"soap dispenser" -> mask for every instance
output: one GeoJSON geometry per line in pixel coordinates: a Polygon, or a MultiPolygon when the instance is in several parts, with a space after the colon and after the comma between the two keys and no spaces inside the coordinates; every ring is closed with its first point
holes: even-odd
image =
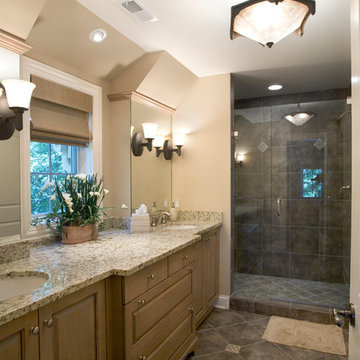
{"type": "Polygon", "coordinates": [[[170,220],[172,221],[176,221],[178,216],[176,206],[175,208],[175,204],[173,201],[172,206],[170,210],[170,220]]]}
{"type": "Polygon", "coordinates": [[[157,208],[156,203],[154,200],[151,210],[151,214],[156,214],[157,212],[157,208]]]}

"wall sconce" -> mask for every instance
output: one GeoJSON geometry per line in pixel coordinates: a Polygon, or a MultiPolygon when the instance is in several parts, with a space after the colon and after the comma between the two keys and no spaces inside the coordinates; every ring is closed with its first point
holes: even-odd
{"type": "Polygon", "coordinates": [[[21,131],[23,128],[23,113],[29,109],[32,93],[36,85],[28,81],[13,79],[1,80],[0,95],[0,140],[7,140],[12,136],[15,130],[21,131]]]}
{"type": "Polygon", "coordinates": [[[143,126],[144,136],[139,132],[137,132],[132,136],[131,143],[131,148],[134,156],[141,156],[143,153],[143,148],[146,147],[150,151],[152,151],[152,141],[154,140],[158,126],[158,124],[154,123],[143,123],[142,126],[143,126]],[[146,138],[147,142],[144,142],[146,138]]]}
{"type": "Polygon", "coordinates": [[[173,140],[176,147],[176,149],[172,149],[172,141],[170,140],[165,140],[164,142],[164,137],[160,136],[156,137],[154,143],[155,148],[156,146],[156,156],[159,157],[161,153],[163,153],[166,160],[170,160],[172,159],[172,155],[174,152],[178,154],[178,156],[181,156],[181,149],[184,144],[185,140],[185,134],[173,134],[173,140]],[[161,149],[162,144],[163,145],[163,149],[161,151],[161,149]]]}
{"type": "Polygon", "coordinates": [[[244,154],[236,153],[235,154],[235,162],[239,164],[240,164],[241,167],[244,160],[245,160],[245,156],[244,154]]]}

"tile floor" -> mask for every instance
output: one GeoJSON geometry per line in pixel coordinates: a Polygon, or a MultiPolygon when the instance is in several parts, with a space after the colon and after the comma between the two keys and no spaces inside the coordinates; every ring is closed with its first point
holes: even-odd
{"type": "Polygon", "coordinates": [[[276,277],[241,273],[234,273],[234,292],[232,295],[233,298],[245,298],[255,300],[276,300],[307,304],[330,307],[340,307],[349,302],[349,285],[343,284],[297,279],[276,277]]]}
{"type": "MultiPolygon", "coordinates": [[[[268,316],[232,310],[224,310],[214,309],[204,322],[198,329],[199,345],[199,350],[192,359],[207,360],[313,360],[344,360],[348,358],[310,350],[276,344],[261,340],[269,319],[268,316]]],[[[347,341],[348,333],[344,330],[345,341],[347,341]]]]}

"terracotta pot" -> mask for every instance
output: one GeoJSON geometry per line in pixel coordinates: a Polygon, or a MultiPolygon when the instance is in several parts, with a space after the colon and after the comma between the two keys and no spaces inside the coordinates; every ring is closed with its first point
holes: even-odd
{"type": "Polygon", "coordinates": [[[75,244],[96,239],[98,234],[97,225],[95,224],[90,224],[83,227],[81,226],[63,226],[62,231],[62,243],[65,244],[75,244]]]}

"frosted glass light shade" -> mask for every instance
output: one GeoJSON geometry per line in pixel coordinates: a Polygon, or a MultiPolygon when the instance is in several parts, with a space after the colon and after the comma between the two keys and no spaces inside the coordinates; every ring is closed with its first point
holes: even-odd
{"type": "Polygon", "coordinates": [[[244,154],[236,153],[235,156],[235,161],[238,163],[242,162],[243,160],[244,162],[245,156],[244,154]]]}
{"type": "Polygon", "coordinates": [[[314,117],[314,114],[302,112],[298,112],[298,113],[289,114],[284,116],[284,118],[292,123],[297,126],[302,126],[312,118],[314,117]]]}
{"type": "Polygon", "coordinates": [[[315,14],[315,1],[309,0],[261,0],[255,1],[251,0],[244,3],[239,4],[231,8],[231,39],[241,36],[246,37],[266,46],[270,47],[293,32],[302,37],[305,23],[310,14],[315,14]]]}
{"type": "Polygon", "coordinates": [[[155,136],[155,138],[153,142],[153,146],[156,147],[160,148],[161,147],[163,146],[164,142],[164,137],[162,136],[155,136]]]}
{"type": "Polygon", "coordinates": [[[154,123],[144,123],[142,124],[144,132],[144,137],[147,139],[154,139],[156,135],[157,127],[158,129],[158,124],[154,123]]]}
{"type": "Polygon", "coordinates": [[[185,134],[178,133],[174,133],[176,134],[173,134],[173,141],[176,147],[177,146],[183,146],[185,142],[185,134]]]}
{"type": "Polygon", "coordinates": [[[7,100],[10,108],[16,108],[29,109],[31,97],[33,91],[36,86],[32,83],[27,81],[14,79],[8,79],[0,81],[5,89],[7,100]]]}

